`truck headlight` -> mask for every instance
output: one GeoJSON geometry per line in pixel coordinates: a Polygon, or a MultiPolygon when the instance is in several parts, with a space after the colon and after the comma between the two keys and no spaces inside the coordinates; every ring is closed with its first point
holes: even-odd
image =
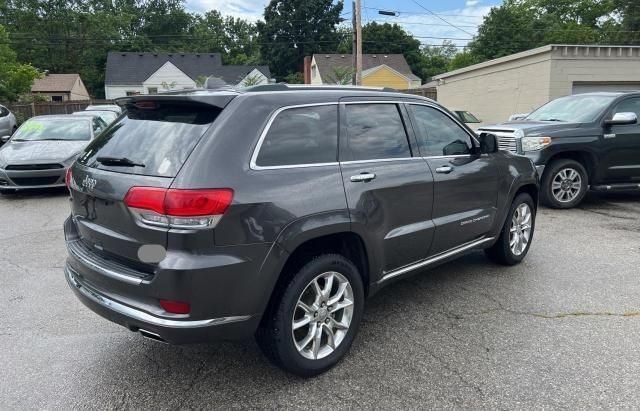
{"type": "Polygon", "coordinates": [[[522,149],[524,152],[531,151],[537,151],[542,149],[549,145],[552,141],[551,137],[543,136],[545,137],[524,137],[521,139],[522,149]]]}

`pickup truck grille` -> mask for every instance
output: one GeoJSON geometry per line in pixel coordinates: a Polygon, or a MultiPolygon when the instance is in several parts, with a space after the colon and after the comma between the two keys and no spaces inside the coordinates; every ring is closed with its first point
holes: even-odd
{"type": "Polygon", "coordinates": [[[504,151],[508,151],[512,153],[517,153],[517,142],[514,134],[515,130],[499,129],[481,129],[477,132],[484,132],[491,133],[497,136],[498,140],[498,146],[500,150],[504,151]]]}

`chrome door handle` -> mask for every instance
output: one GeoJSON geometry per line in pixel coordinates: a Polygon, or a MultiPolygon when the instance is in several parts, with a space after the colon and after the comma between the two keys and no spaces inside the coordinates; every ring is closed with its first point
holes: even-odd
{"type": "Polygon", "coordinates": [[[351,182],[366,182],[375,179],[376,175],[377,174],[371,173],[364,173],[356,175],[350,177],[351,182]]]}
{"type": "Polygon", "coordinates": [[[447,174],[453,171],[453,167],[449,166],[443,166],[436,168],[436,172],[439,173],[447,174]]]}

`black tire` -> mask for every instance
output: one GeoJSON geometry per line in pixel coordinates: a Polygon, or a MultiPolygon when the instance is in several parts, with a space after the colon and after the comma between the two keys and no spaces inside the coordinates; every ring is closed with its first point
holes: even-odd
{"type": "Polygon", "coordinates": [[[561,159],[552,162],[544,172],[541,184],[541,200],[544,205],[551,208],[560,209],[568,209],[577,206],[584,198],[588,190],[589,181],[588,180],[588,174],[584,166],[575,160],[567,159],[561,159]],[[567,201],[561,201],[554,196],[552,186],[556,177],[561,178],[557,175],[564,170],[574,170],[580,175],[580,189],[576,196],[567,201]]]}
{"type": "Polygon", "coordinates": [[[364,291],[362,277],[353,263],[339,254],[324,254],[313,259],[292,275],[288,276],[290,280],[277,292],[263,317],[261,325],[256,334],[256,339],[264,354],[276,365],[294,374],[305,377],[311,377],[322,373],[333,367],[342,359],[349,349],[357,333],[364,309],[364,291]],[[301,354],[296,347],[294,340],[292,323],[298,300],[313,280],[323,273],[333,272],[341,273],[348,281],[351,286],[354,301],[351,323],[342,340],[332,352],[324,358],[314,359],[308,359],[301,354]]]}
{"type": "Polygon", "coordinates": [[[534,236],[535,227],[536,209],[532,197],[526,193],[520,193],[513,201],[499,237],[495,244],[491,247],[485,250],[485,252],[489,259],[496,263],[509,266],[518,264],[524,259],[527,254],[534,236]],[[510,243],[510,231],[512,226],[512,222],[516,209],[522,204],[527,204],[531,213],[531,229],[529,238],[525,248],[518,256],[513,252],[510,243]]]}

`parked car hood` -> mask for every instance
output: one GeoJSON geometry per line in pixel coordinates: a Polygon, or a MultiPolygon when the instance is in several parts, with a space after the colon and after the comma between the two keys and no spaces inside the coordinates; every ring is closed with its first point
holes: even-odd
{"type": "Polygon", "coordinates": [[[581,127],[582,123],[555,122],[547,121],[519,120],[514,121],[509,121],[501,123],[481,126],[478,131],[481,132],[483,131],[520,130],[526,131],[527,135],[542,133],[552,133],[555,131],[564,131],[581,127]]]}
{"type": "Polygon", "coordinates": [[[13,142],[4,145],[0,151],[0,165],[5,164],[27,164],[50,163],[61,163],[78,153],[85,148],[89,141],[37,141],[13,142]]]}

